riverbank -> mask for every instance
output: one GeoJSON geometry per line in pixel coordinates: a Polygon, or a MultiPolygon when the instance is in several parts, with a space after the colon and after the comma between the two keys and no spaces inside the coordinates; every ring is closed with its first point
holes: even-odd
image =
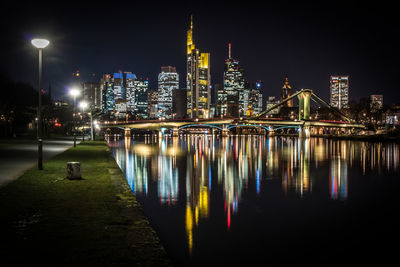
{"type": "Polygon", "coordinates": [[[40,171],[35,168],[30,169],[18,179],[0,190],[1,216],[2,225],[0,232],[2,237],[1,262],[15,265],[22,264],[61,265],[105,266],[114,265],[157,266],[170,266],[170,261],[155,232],[149,224],[124,177],[114,160],[105,141],[85,142],[64,152],[44,164],[44,170],[40,171]],[[66,180],[66,163],[70,161],[81,161],[83,180],[66,180]]]}

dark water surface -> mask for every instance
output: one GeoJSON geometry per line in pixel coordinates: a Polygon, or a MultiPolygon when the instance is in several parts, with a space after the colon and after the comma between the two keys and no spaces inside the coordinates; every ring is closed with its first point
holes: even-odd
{"type": "Polygon", "coordinates": [[[189,135],[178,138],[160,138],[153,136],[116,139],[109,140],[115,159],[126,176],[128,182],[174,263],[179,266],[200,265],[263,265],[288,263],[295,264],[341,265],[377,262],[383,264],[397,258],[399,251],[399,224],[400,146],[394,143],[375,143],[317,138],[301,139],[290,137],[240,136],[226,138],[189,135]]]}

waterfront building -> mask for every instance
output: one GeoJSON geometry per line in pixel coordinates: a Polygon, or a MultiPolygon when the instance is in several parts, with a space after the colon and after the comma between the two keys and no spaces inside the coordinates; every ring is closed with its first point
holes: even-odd
{"type": "Polygon", "coordinates": [[[173,95],[173,90],[179,89],[179,76],[177,72],[175,67],[169,66],[161,66],[161,72],[158,77],[158,117],[168,119],[172,118],[173,95]]]}
{"type": "Polygon", "coordinates": [[[370,95],[370,99],[371,111],[375,111],[379,110],[383,108],[383,95],[370,95]]]}
{"type": "Polygon", "coordinates": [[[210,74],[210,53],[201,53],[195,46],[193,39],[193,18],[191,15],[191,21],[190,28],[187,32],[187,91],[187,114],[189,118],[209,118],[210,100],[210,83],[211,79],[210,74]]]}
{"type": "MultiPolygon", "coordinates": [[[[273,96],[269,96],[266,102],[266,110],[273,107],[275,105],[280,103],[280,101],[275,98],[277,97],[273,96]]],[[[280,110],[280,107],[278,107],[268,112],[267,115],[271,115],[278,114],[280,110]]]]}
{"type": "MultiPolygon", "coordinates": [[[[282,101],[290,97],[291,97],[292,93],[292,88],[289,83],[288,78],[286,75],[285,80],[283,87],[281,89],[281,101],[282,101]]],[[[293,107],[293,99],[292,99],[288,101],[283,105],[281,106],[288,107],[293,107]]]]}
{"type": "Polygon", "coordinates": [[[395,105],[386,110],[384,114],[385,123],[389,125],[400,125],[400,106],[397,106],[395,105]]]}
{"type": "Polygon", "coordinates": [[[339,109],[346,108],[348,108],[349,100],[349,76],[336,76],[332,75],[331,77],[330,75],[330,105],[339,109]]]}
{"type": "Polygon", "coordinates": [[[157,117],[158,109],[158,91],[149,90],[148,93],[148,117],[149,119],[153,119],[157,117]]]}

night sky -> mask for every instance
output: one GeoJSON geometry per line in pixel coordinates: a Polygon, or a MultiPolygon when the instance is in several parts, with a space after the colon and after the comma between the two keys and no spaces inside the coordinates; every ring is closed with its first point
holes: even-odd
{"type": "Polygon", "coordinates": [[[128,70],[139,76],[149,78],[150,89],[157,90],[157,77],[162,65],[176,66],[179,74],[181,88],[185,88],[186,64],[186,34],[190,21],[190,14],[194,15],[194,43],[201,52],[211,52],[211,64],[212,84],[222,83],[225,59],[228,54],[228,43],[232,43],[232,54],[244,68],[247,81],[263,80],[264,96],[279,95],[286,74],[295,90],[309,88],[329,100],[329,76],[335,74],[350,75],[350,99],[354,100],[374,94],[384,94],[385,105],[400,102],[400,96],[397,92],[400,54],[398,37],[400,30],[397,9],[389,2],[378,1],[379,5],[365,2],[360,3],[339,1],[329,1],[330,5],[321,5],[302,2],[279,1],[279,3],[260,6],[260,2],[244,1],[222,5],[211,2],[200,1],[191,6],[168,3],[124,1],[98,2],[83,4],[75,1],[43,3],[33,1],[29,4],[5,4],[1,20],[5,47],[1,51],[1,72],[15,81],[28,82],[37,88],[37,51],[30,43],[31,39],[39,36],[49,39],[51,43],[44,53],[44,88],[51,84],[54,98],[68,100],[67,92],[74,71],[78,69],[81,74],[81,80],[93,81],[92,72],[99,80],[102,74],[128,70]]]}

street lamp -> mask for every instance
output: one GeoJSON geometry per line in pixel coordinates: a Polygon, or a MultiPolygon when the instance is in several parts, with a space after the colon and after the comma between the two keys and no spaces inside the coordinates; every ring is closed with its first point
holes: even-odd
{"type": "Polygon", "coordinates": [[[74,132],[73,130],[74,142],[74,149],[76,146],[76,128],[75,122],[76,112],[76,98],[80,93],[80,91],[78,89],[74,88],[72,88],[69,93],[72,97],[73,96],[74,101],[73,112],[73,126],[74,132]]]}
{"type": "Polygon", "coordinates": [[[42,103],[41,93],[42,81],[42,50],[48,46],[50,42],[48,40],[44,39],[35,39],[31,40],[32,45],[38,48],[39,54],[39,71],[38,92],[38,135],[38,168],[40,170],[44,169],[43,168],[43,150],[42,129],[42,119],[41,115],[42,103]]]}

